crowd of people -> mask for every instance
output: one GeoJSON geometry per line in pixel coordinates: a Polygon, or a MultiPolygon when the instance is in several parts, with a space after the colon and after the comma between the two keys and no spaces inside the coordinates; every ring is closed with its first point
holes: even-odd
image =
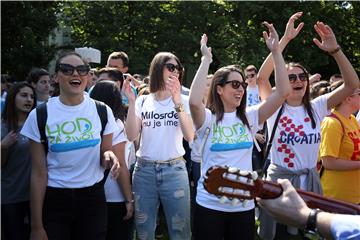
{"type": "Polygon", "coordinates": [[[160,208],[164,215],[169,239],[253,239],[256,234],[262,239],[276,239],[278,222],[286,224],[288,235],[304,234],[297,229],[318,230],[319,235],[336,239],[360,239],[360,217],[325,213],[310,209],[296,193],[295,188],[360,205],[360,84],[358,76],[339,45],[331,28],[323,22],[315,22],[314,29],[319,38],[312,39],[315,45],[335,60],[340,71],[325,81],[319,73],[310,73],[301,63],[285,62],[282,52],[294,38],[299,38],[304,23],[295,24],[303,14],[299,12],[292,15],[287,22],[284,34],[280,39],[272,23],[264,22],[263,38],[270,52],[259,70],[251,63],[243,70],[237,65],[222,66],[211,75],[212,52],[207,35],[203,34],[200,39],[201,61],[189,90],[183,86],[184,67],[178,57],[169,52],[159,52],[152,58],[148,75],[129,74],[129,56],[124,52],[111,52],[104,68],[95,69],[80,55],[72,51],[62,53],[56,61],[54,75],[41,68],[32,68],[25,82],[10,84],[8,77],[2,75],[1,170],[1,234],[4,239],[155,239],[160,208]],[[203,185],[207,170],[216,165],[236,167],[242,170],[266,172],[265,179],[281,183],[284,193],[277,199],[235,200],[219,201],[219,197],[207,192],[203,185]],[[271,86],[270,77],[273,71],[275,86],[271,86]],[[260,223],[256,231],[256,218],[260,223]]]}

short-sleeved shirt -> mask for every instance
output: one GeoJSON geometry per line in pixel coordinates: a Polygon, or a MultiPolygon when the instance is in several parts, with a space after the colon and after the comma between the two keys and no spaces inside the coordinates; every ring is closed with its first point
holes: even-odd
{"type": "MultiPolygon", "coordinates": [[[[332,111],[340,120],[344,127],[344,131],[340,122],[336,119],[332,117],[327,117],[322,121],[321,130],[322,137],[319,154],[319,158],[327,156],[338,158],[344,161],[360,161],[360,125],[352,114],[348,119],[335,110],[332,111]]],[[[324,195],[329,197],[358,204],[360,203],[360,169],[341,171],[331,170],[325,169],[321,178],[321,181],[324,195]]]]}
{"type": "MultiPolygon", "coordinates": [[[[84,99],[80,104],[73,106],[66,105],[61,102],[58,97],[50,98],[47,104],[48,115],[45,133],[47,137],[49,149],[47,156],[48,180],[48,186],[62,188],[79,188],[91,186],[100,181],[103,177],[104,170],[100,163],[101,123],[94,100],[89,97],[88,94],[84,94],[84,99]]],[[[21,134],[31,139],[36,142],[40,143],[40,135],[37,122],[36,112],[35,108],[30,114],[23,127],[21,134]]],[[[118,128],[111,109],[106,105],[108,120],[103,135],[113,134],[118,128]]]]}
{"type": "MultiPolygon", "coordinates": [[[[135,104],[135,111],[136,115],[142,122],[142,127],[140,145],[139,149],[136,154],[139,157],[145,160],[154,161],[163,161],[180,157],[184,155],[185,151],[182,144],[183,135],[181,129],[178,113],[175,111],[175,107],[171,96],[165,100],[159,101],[156,100],[154,94],[144,95],[137,98],[135,104]]],[[[181,101],[184,106],[185,113],[190,115],[189,105],[187,96],[181,95],[181,101]]]]}
{"type": "MultiPolygon", "coordinates": [[[[270,158],[272,163],[287,169],[294,171],[305,169],[312,169],[316,166],[321,138],[320,131],[320,124],[324,117],[328,115],[330,112],[327,108],[327,101],[328,95],[323,95],[310,102],[313,110],[313,117],[315,121],[316,127],[312,128],[310,117],[305,109],[304,105],[296,106],[291,106],[284,102],[284,108],[278,123],[270,151],[270,158]]],[[[267,120],[268,132],[272,132],[279,109],[267,120]]],[[[304,175],[300,176],[301,184],[301,188],[306,190],[305,185],[306,180],[304,175]]]]}
{"type": "Polygon", "coordinates": [[[246,205],[239,204],[234,206],[229,202],[222,204],[219,201],[218,197],[207,192],[204,188],[203,184],[206,171],[211,167],[216,165],[234,167],[238,168],[245,171],[252,171],[252,160],[253,138],[254,134],[261,128],[258,123],[259,105],[247,108],[246,115],[250,125],[250,129],[236,116],[236,112],[228,113],[224,113],[223,119],[216,125],[216,116],[212,114],[208,108],[206,112],[204,124],[196,131],[200,142],[205,134],[206,128],[209,127],[210,131],[204,147],[203,161],[201,167],[201,175],[197,189],[196,202],[202,206],[211,209],[226,212],[235,212],[246,211],[254,208],[254,200],[248,201],[246,205]]]}
{"type": "MultiPolygon", "coordinates": [[[[19,134],[16,142],[12,146],[7,149],[7,157],[5,165],[1,169],[1,204],[8,204],[21,202],[29,200],[30,179],[31,169],[31,156],[29,142],[28,138],[19,134]]],[[[5,122],[1,122],[1,139],[3,139],[9,132],[8,126],[5,122]]]]}
{"type": "MultiPolygon", "coordinates": [[[[106,180],[104,185],[106,200],[108,202],[121,202],[125,201],[125,199],[122,192],[118,182],[117,179],[112,178],[109,173],[109,175],[106,180]]],[[[119,119],[117,119],[116,122],[119,128],[113,135],[112,145],[114,146],[121,143],[125,143],[128,141],[126,136],[123,122],[119,119]]],[[[126,154],[124,152],[124,158],[126,154]]]]}
{"type": "Polygon", "coordinates": [[[248,86],[246,92],[247,90],[247,106],[251,106],[259,104],[261,102],[260,99],[258,86],[257,84],[255,88],[251,87],[248,86]]]}

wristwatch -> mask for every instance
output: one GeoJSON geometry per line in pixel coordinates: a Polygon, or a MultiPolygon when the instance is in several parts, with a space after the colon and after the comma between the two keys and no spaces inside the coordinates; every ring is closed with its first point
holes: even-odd
{"type": "Polygon", "coordinates": [[[175,105],[175,110],[177,113],[184,112],[184,105],[181,103],[177,105],[175,105]]]}

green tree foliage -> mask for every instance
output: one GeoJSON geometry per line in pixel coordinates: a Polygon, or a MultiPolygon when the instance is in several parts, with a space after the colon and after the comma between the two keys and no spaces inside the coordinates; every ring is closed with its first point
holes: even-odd
{"type": "Polygon", "coordinates": [[[317,36],[313,28],[314,23],[319,20],[327,23],[333,28],[339,43],[358,71],[360,70],[359,55],[359,25],[359,2],[329,2],[325,1],[311,2],[270,2],[240,1],[234,2],[220,1],[204,2],[173,1],[169,2],[67,2],[64,11],[64,24],[72,26],[73,32],[74,46],[90,46],[102,50],[102,67],[109,53],[121,50],[127,52],[130,57],[130,69],[132,73],[138,72],[146,74],[151,59],[158,51],[170,51],[176,54],[184,63],[186,70],[186,82],[189,86],[200,59],[199,40],[202,33],[207,33],[209,37],[209,45],[213,48],[214,61],[212,65],[212,71],[227,64],[237,64],[243,67],[249,64],[253,64],[259,67],[269,52],[262,37],[262,33],[265,29],[261,22],[265,20],[274,24],[280,36],[283,34],[287,20],[294,13],[298,11],[304,11],[302,19],[305,25],[300,35],[290,43],[284,53],[286,60],[302,62],[312,73],[320,72],[324,77],[328,77],[332,74],[338,72],[335,61],[316,47],[311,40],[317,36]]]}
{"type": "Polygon", "coordinates": [[[48,63],[53,57],[56,50],[54,47],[48,44],[49,33],[57,26],[56,9],[56,4],[53,2],[41,2],[19,1],[5,2],[1,1],[1,27],[2,31],[1,38],[1,65],[2,73],[6,73],[15,76],[18,81],[25,80],[26,76],[32,67],[42,67],[47,68],[48,63]]]}
{"type": "Polygon", "coordinates": [[[304,11],[302,19],[305,25],[300,35],[290,43],[284,52],[285,60],[302,62],[313,73],[320,72],[325,78],[338,71],[335,61],[328,55],[320,50],[313,44],[312,39],[317,36],[313,28],[314,23],[319,20],[325,22],[331,26],[336,34],[339,43],[357,70],[360,71],[360,37],[359,2],[325,1],[291,1],[287,2],[251,1],[223,1],[219,0],[202,2],[190,1],[79,1],[55,2],[2,2],[2,43],[3,57],[2,66],[8,71],[20,71],[14,67],[25,64],[28,68],[28,61],[39,64],[37,58],[42,60],[40,65],[44,66],[49,59],[40,56],[53,56],[50,48],[42,43],[48,34],[47,30],[53,28],[53,20],[57,15],[61,27],[70,27],[73,42],[65,48],[84,47],[94,47],[102,51],[102,61],[99,67],[104,66],[108,55],[114,51],[126,51],[130,58],[130,72],[147,74],[151,59],[158,51],[170,51],[177,55],[185,66],[185,85],[189,86],[200,61],[199,41],[202,33],[208,34],[209,44],[213,50],[214,60],[211,66],[211,71],[228,64],[237,64],[243,67],[249,64],[253,64],[259,67],[269,52],[262,37],[262,31],[266,30],[262,24],[265,20],[274,24],[280,36],[283,34],[287,20],[294,12],[304,11]],[[55,16],[54,5],[59,6],[55,16]],[[5,55],[7,64],[13,64],[13,68],[5,64],[5,55]]]}

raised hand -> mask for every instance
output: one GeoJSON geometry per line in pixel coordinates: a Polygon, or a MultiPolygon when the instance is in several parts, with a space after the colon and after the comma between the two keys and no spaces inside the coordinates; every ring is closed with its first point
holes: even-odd
{"type": "Polygon", "coordinates": [[[304,25],[304,23],[302,21],[295,29],[294,22],[297,20],[302,16],[303,12],[297,12],[290,17],[286,26],[285,32],[283,38],[288,41],[289,41],[295,38],[299,33],[303,27],[304,25]]]}
{"type": "Polygon", "coordinates": [[[310,76],[309,79],[310,84],[317,82],[319,82],[321,79],[321,74],[317,73],[315,74],[310,76]]]}
{"type": "Polygon", "coordinates": [[[338,43],[337,43],[335,35],[330,27],[322,22],[320,22],[318,21],[314,26],[315,31],[317,32],[321,39],[321,43],[317,38],[313,38],[313,42],[321,49],[324,51],[329,52],[331,52],[338,48],[338,43]]]}
{"type": "Polygon", "coordinates": [[[135,96],[134,92],[132,90],[130,85],[130,81],[128,80],[128,76],[124,81],[123,83],[122,90],[122,91],[128,99],[130,104],[130,102],[135,102],[136,97],[135,96]]]}
{"type": "Polygon", "coordinates": [[[200,41],[200,46],[202,47],[200,47],[203,58],[206,58],[211,60],[212,62],[212,58],[211,47],[207,47],[207,44],[208,38],[206,34],[203,34],[200,41]]]}
{"type": "Polygon", "coordinates": [[[180,104],[181,102],[181,88],[179,79],[175,76],[170,76],[168,80],[166,80],[166,90],[167,88],[170,92],[172,96],[172,99],[175,105],[180,104]]]}
{"type": "Polygon", "coordinates": [[[277,33],[274,27],[273,28],[273,24],[270,24],[266,21],[262,23],[268,28],[269,34],[265,31],[263,31],[263,36],[265,40],[267,46],[271,52],[279,50],[279,38],[277,33]]]}

